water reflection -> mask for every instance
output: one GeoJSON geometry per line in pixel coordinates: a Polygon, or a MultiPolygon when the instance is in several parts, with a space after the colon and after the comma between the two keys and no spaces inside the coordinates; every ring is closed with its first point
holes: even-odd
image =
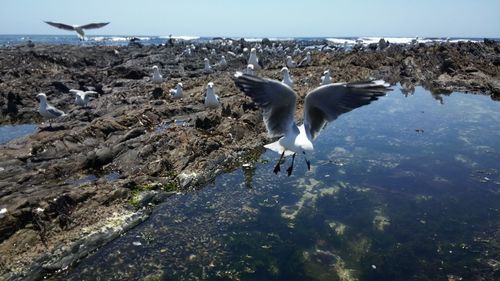
{"type": "Polygon", "coordinates": [[[175,196],[156,209],[151,219],[103,248],[73,269],[53,279],[68,280],[116,280],[149,278],[153,280],[454,280],[499,280],[500,240],[500,175],[498,168],[500,153],[500,105],[487,97],[455,93],[444,97],[444,105],[436,103],[431,94],[417,87],[415,93],[406,97],[395,91],[372,105],[341,116],[316,139],[312,170],[308,172],[302,160],[292,177],[271,174],[273,152],[265,152],[258,162],[249,164],[234,172],[220,177],[211,185],[198,192],[175,196]]]}
{"type": "Polygon", "coordinates": [[[36,125],[34,124],[24,124],[20,125],[8,125],[0,126],[0,144],[4,144],[14,139],[26,136],[27,135],[32,134],[36,129],[36,125]]]}

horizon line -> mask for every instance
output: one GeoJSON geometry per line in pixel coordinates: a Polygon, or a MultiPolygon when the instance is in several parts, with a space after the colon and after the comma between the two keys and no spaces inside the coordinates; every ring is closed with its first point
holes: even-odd
{"type": "MultiPolygon", "coordinates": [[[[127,37],[138,36],[161,37],[167,37],[171,35],[174,37],[187,37],[210,38],[280,38],[364,38],[362,37],[369,38],[459,38],[482,39],[487,38],[500,39],[500,35],[497,37],[476,35],[472,36],[424,36],[420,35],[414,36],[388,35],[390,36],[376,35],[340,35],[306,36],[248,36],[236,35],[238,36],[230,35],[218,35],[214,36],[210,35],[201,35],[173,34],[163,35],[141,34],[95,34],[91,35],[86,35],[86,37],[109,36],[116,36],[127,37]]],[[[39,36],[76,36],[69,32],[67,33],[45,33],[47,34],[39,33],[0,33],[0,36],[28,36],[32,35],[39,36]]]]}

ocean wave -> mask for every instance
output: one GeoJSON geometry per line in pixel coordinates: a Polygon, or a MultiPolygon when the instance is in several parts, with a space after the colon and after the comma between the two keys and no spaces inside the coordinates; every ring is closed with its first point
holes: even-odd
{"type": "Polygon", "coordinates": [[[337,45],[341,45],[345,44],[352,45],[356,44],[356,40],[352,39],[338,38],[326,38],[327,41],[333,44],[337,45]]]}
{"type": "Polygon", "coordinates": [[[361,44],[366,46],[367,45],[375,43],[376,44],[382,39],[388,42],[395,44],[411,44],[412,42],[423,43],[431,43],[448,42],[452,43],[465,42],[478,42],[482,41],[477,39],[463,38],[455,38],[451,39],[447,38],[431,38],[409,37],[360,37],[356,38],[327,38],[326,40],[332,44],[337,45],[343,45],[345,44],[350,45],[361,44]]]}
{"type": "Polygon", "coordinates": [[[180,40],[187,41],[197,40],[201,38],[198,36],[191,36],[185,35],[173,36],[167,35],[169,36],[160,36],[157,38],[165,39],[169,39],[170,37],[176,40],[180,40]]]}
{"type": "Polygon", "coordinates": [[[146,41],[151,40],[154,38],[152,37],[148,37],[130,36],[95,36],[97,37],[93,37],[87,38],[90,40],[100,42],[106,41],[117,42],[126,42],[133,38],[137,38],[141,40],[142,41],[146,41]]]}
{"type": "MultiPolygon", "coordinates": [[[[296,39],[292,37],[243,37],[243,39],[247,42],[260,42],[265,38],[269,39],[271,41],[293,41],[296,39]]],[[[238,38],[232,38],[235,39],[240,39],[238,38]]]]}

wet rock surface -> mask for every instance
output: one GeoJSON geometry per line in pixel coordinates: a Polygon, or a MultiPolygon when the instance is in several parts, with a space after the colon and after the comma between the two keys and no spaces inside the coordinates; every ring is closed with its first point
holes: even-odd
{"type": "MultiPolygon", "coordinates": [[[[33,47],[21,46],[0,49],[0,124],[23,123],[40,123],[36,134],[0,146],[0,209],[5,209],[0,219],[0,279],[14,279],[27,271],[38,276],[67,267],[88,252],[73,251],[68,248],[90,241],[98,246],[128,228],[121,225],[102,235],[106,239],[87,240],[112,215],[129,213],[160,201],[173,191],[195,189],[224,171],[238,166],[240,159],[268,142],[259,112],[255,105],[238,90],[232,80],[232,73],[245,68],[247,55],[240,57],[226,54],[234,48],[210,43],[197,46],[190,56],[182,55],[187,45],[180,43],[173,46],[111,47],[106,46],[92,47],[42,45],[33,47]],[[39,117],[36,95],[39,91],[46,93],[50,103],[68,114],[48,124],[39,117]],[[205,109],[203,103],[206,85],[213,81],[223,106],[218,109],[205,109]],[[69,89],[93,90],[98,93],[87,107],[76,106],[69,89]],[[203,73],[203,58],[207,57],[215,63],[221,55],[225,55],[229,65],[209,75],[203,73]],[[151,82],[151,65],[158,65],[165,80],[160,87],[151,82]],[[168,93],[179,81],[184,84],[184,99],[171,100],[168,93]],[[210,49],[216,49],[216,55],[211,55],[210,49]]],[[[487,41],[483,43],[464,43],[404,46],[381,42],[382,48],[355,48],[348,53],[342,50],[314,51],[312,66],[290,70],[300,96],[319,85],[322,71],[331,69],[333,81],[351,81],[372,78],[381,78],[393,83],[401,82],[402,90],[410,92],[416,84],[431,88],[436,97],[457,90],[491,95],[495,99],[500,99],[500,43],[487,41]]],[[[281,80],[279,72],[284,63],[284,54],[274,56],[265,52],[259,55],[266,68],[257,75],[281,80]]],[[[249,48],[254,44],[237,42],[249,48]]],[[[285,43],[291,47],[295,46],[294,42],[285,43]]]]}

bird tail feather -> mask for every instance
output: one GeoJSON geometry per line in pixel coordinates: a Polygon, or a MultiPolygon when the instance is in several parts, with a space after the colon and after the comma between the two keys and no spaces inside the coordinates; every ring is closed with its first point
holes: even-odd
{"type": "Polygon", "coordinates": [[[270,143],[263,146],[268,149],[278,153],[281,154],[285,151],[285,156],[288,156],[293,154],[293,152],[285,149],[279,142],[280,141],[275,141],[277,142],[270,143]]]}

